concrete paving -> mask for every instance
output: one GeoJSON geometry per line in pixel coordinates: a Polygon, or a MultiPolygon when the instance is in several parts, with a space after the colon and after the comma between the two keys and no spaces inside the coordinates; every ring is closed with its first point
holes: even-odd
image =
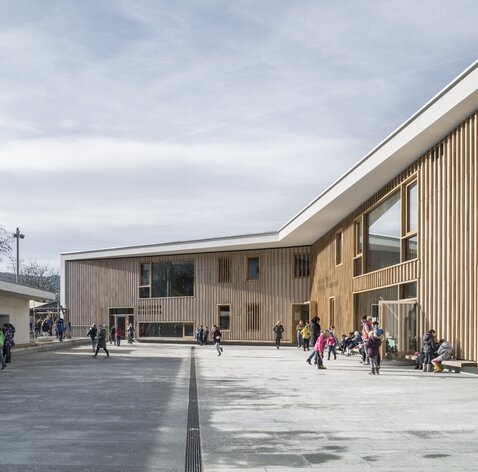
{"type": "MultiPolygon", "coordinates": [[[[203,470],[210,472],[244,470],[267,472],[296,470],[413,471],[429,469],[436,471],[476,471],[478,460],[478,377],[456,374],[425,374],[406,367],[383,367],[381,376],[371,376],[356,358],[339,357],[326,363],[327,370],[320,371],[305,363],[305,353],[295,348],[224,346],[224,355],[219,357],[212,346],[195,348],[198,388],[203,470]]],[[[59,351],[13,354],[13,363],[0,374],[0,399],[2,407],[0,422],[0,470],[5,472],[110,471],[184,471],[191,348],[184,345],[136,344],[110,348],[111,358],[92,358],[87,345],[59,351]]]]}

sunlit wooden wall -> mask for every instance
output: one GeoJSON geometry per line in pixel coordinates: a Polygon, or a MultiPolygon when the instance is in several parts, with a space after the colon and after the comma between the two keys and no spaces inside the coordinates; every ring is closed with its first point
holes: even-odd
{"type": "Polygon", "coordinates": [[[218,305],[231,305],[231,330],[223,332],[225,340],[252,341],[273,341],[273,325],[279,320],[283,322],[285,330],[284,341],[291,341],[293,332],[292,305],[308,302],[310,294],[310,277],[294,277],[294,254],[309,254],[310,247],[289,248],[251,251],[243,251],[144,258],[132,258],[74,261],[67,262],[66,300],[73,325],[78,327],[80,333],[93,322],[108,323],[109,307],[134,307],[135,322],[186,321],[211,326],[219,322],[218,305]],[[138,299],[139,269],[142,262],[185,260],[195,262],[195,297],[190,297],[138,299]],[[246,330],[247,305],[259,306],[259,331],[246,330]],[[260,280],[246,280],[247,257],[260,257],[260,280]],[[230,283],[219,283],[219,270],[224,258],[229,258],[230,283]]]}
{"type": "Polygon", "coordinates": [[[459,357],[478,360],[477,315],[477,172],[477,131],[478,115],[474,114],[425,154],[417,157],[417,161],[370,199],[352,212],[349,216],[313,245],[312,250],[313,272],[311,283],[311,300],[317,303],[318,311],[325,324],[329,323],[329,297],[335,297],[335,321],[338,331],[345,332],[358,328],[353,299],[353,293],[414,281],[418,281],[418,293],[417,298],[420,334],[432,327],[437,330],[437,335],[451,341],[459,357]],[[353,278],[354,220],[415,175],[418,182],[418,259],[353,278]],[[343,264],[335,265],[335,232],[343,230],[343,264]]]}

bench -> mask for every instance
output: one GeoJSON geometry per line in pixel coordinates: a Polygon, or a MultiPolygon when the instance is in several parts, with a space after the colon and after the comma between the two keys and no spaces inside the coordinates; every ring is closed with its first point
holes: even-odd
{"type": "Polygon", "coordinates": [[[477,368],[478,364],[474,361],[462,360],[446,360],[442,361],[441,366],[443,369],[447,369],[451,371],[458,372],[463,368],[477,368]]]}

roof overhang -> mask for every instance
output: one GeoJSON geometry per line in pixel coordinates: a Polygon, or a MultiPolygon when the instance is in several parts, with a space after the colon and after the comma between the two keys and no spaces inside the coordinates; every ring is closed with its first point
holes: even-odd
{"type": "Polygon", "coordinates": [[[53,301],[56,297],[55,293],[40,289],[15,283],[0,280],[0,297],[6,296],[7,297],[28,300],[33,300],[41,302],[49,301],[53,301]]]}
{"type": "Polygon", "coordinates": [[[352,168],[276,232],[190,241],[64,253],[61,261],[157,255],[197,253],[259,249],[311,245],[346,217],[356,208],[372,196],[442,139],[474,112],[478,110],[478,61],[477,61],[447,86],[370,152],[352,168]]]}

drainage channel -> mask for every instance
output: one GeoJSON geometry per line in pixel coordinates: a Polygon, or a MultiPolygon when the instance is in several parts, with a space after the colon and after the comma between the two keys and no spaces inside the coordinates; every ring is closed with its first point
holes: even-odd
{"type": "Polygon", "coordinates": [[[186,449],[185,454],[185,472],[202,472],[202,456],[200,432],[197,386],[196,374],[195,355],[194,349],[192,346],[191,349],[190,380],[189,387],[189,399],[187,423],[186,449]]]}

